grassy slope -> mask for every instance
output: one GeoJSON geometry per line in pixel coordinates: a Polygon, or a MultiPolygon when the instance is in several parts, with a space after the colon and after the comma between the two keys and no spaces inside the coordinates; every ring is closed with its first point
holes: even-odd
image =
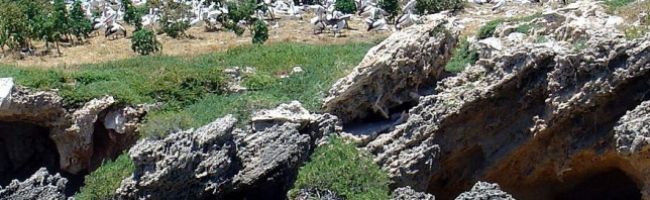
{"type": "MultiPolygon", "coordinates": [[[[58,89],[69,106],[76,106],[95,97],[106,95],[114,95],[120,102],[129,104],[163,102],[163,108],[150,112],[140,130],[146,137],[163,135],[174,130],[200,126],[227,114],[234,114],[245,121],[254,109],[268,108],[293,100],[300,100],[309,110],[318,111],[320,100],[335,80],[343,76],[362,59],[365,54],[374,44],[368,43],[358,43],[342,45],[312,45],[289,43],[284,43],[257,47],[249,46],[235,48],[228,51],[187,58],[168,56],[141,57],[99,64],[83,65],[74,70],[44,70],[32,68],[18,68],[10,66],[0,66],[0,77],[14,77],[19,85],[43,89],[58,89]],[[255,75],[245,78],[245,83],[256,90],[235,94],[226,94],[219,89],[223,86],[222,70],[234,66],[253,67],[258,71],[255,75]],[[288,73],[294,67],[301,67],[305,73],[296,74],[281,80],[278,75],[288,73]]],[[[132,162],[124,155],[113,162],[108,162],[87,177],[86,185],[77,196],[78,199],[105,199],[132,170],[132,162]]]]}

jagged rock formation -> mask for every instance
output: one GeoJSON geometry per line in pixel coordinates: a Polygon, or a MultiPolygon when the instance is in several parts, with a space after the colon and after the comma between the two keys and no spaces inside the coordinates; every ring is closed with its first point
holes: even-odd
{"type": "MultiPolygon", "coordinates": [[[[337,130],[338,120],[330,115],[319,115],[307,113],[308,117],[302,118],[306,113],[296,112],[292,115],[288,112],[284,112],[276,119],[262,117],[265,122],[276,122],[276,124],[253,130],[235,128],[237,120],[231,116],[221,118],[201,128],[174,133],[161,140],[145,140],[140,142],[131,149],[129,153],[136,166],[136,170],[132,177],[124,180],[118,192],[118,199],[136,199],[140,198],[153,199],[280,199],[285,197],[301,163],[305,162],[316,144],[318,139],[337,130]],[[284,119],[313,119],[302,124],[284,119]]],[[[299,111],[304,110],[300,104],[292,103],[292,110],[299,111]]],[[[278,110],[283,110],[290,105],[282,105],[278,110]]],[[[272,113],[270,110],[262,113],[272,113]]]]}
{"type": "Polygon", "coordinates": [[[458,41],[458,31],[452,28],[454,24],[443,15],[433,15],[427,24],[409,28],[394,34],[370,50],[360,64],[349,75],[335,83],[324,101],[323,111],[339,116],[344,123],[348,123],[354,120],[360,120],[375,115],[386,119],[390,118],[391,109],[395,109],[407,103],[415,103],[424,91],[420,90],[430,89],[438,79],[444,76],[444,66],[450,57],[451,52],[458,41]]]}
{"type": "MultiPolygon", "coordinates": [[[[591,199],[595,198],[650,199],[650,172],[646,148],[647,122],[641,117],[642,122],[631,120],[631,117],[646,116],[647,104],[641,103],[650,99],[650,42],[648,37],[628,42],[612,24],[613,19],[597,2],[581,1],[562,9],[548,12],[527,21],[519,20],[510,21],[497,28],[495,37],[473,42],[472,47],[480,53],[480,60],[456,76],[439,81],[433,94],[419,98],[418,105],[409,110],[406,122],[391,128],[371,140],[364,148],[377,156],[375,161],[388,171],[394,181],[393,187],[411,186],[415,191],[426,191],[441,199],[452,199],[480,180],[498,183],[504,191],[519,199],[591,199]],[[541,28],[525,34],[508,31],[508,27],[539,23],[541,28]],[[548,41],[535,41],[538,36],[546,36],[548,41]]],[[[351,119],[362,115],[346,111],[345,106],[364,108],[357,105],[374,105],[378,98],[360,98],[356,95],[332,92],[339,100],[325,102],[328,110],[351,119]]],[[[394,77],[372,77],[373,83],[386,83],[383,88],[402,88],[391,80],[410,79],[408,75],[396,73],[394,77]]],[[[368,85],[366,80],[345,78],[341,80],[350,88],[364,88],[368,85]]],[[[412,32],[410,38],[424,38],[425,32],[412,32]]],[[[382,65],[370,66],[365,71],[381,71],[382,65]]],[[[374,89],[368,88],[354,94],[374,94],[374,89]]],[[[367,56],[370,57],[389,57],[394,54],[367,56]]],[[[389,52],[401,51],[399,46],[389,52]]],[[[338,91],[341,85],[336,85],[333,90],[338,91]]]]}
{"type": "Polygon", "coordinates": [[[35,91],[17,86],[10,81],[1,81],[0,91],[11,91],[0,97],[2,101],[0,108],[0,140],[0,171],[0,182],[14,178],[23,179],[28,177],[40,167],[47,167],[48,169],[75,174],[93,169],[101,164],[102,160],[108,157],[114,157],[134,143],[137,138],[135,132],[136,126],[146,112],[142,107],[133,107],[120,105],[111,96],[92,100],[79,108],[66,108],[61,97],[52,91],[35,91]]]}
{"type": "Polygon", "coordinates": [[[394,190],[391,195],[391,200],[435,200],[435,198],[433,195],[421,192],[418,192],[407,186],[408,187],[401,187],[394,190]]]}
{"type": "Polygon", "coordinates": [[[470,191],[464,192],[459,195],[455,200],[514,200],[511,195],[501,190],[498,184],[494,184],[485,182],[477,182],[470,191]]]}
{"type": "Polygon", "coordinates": [[[66,198],[65,193],[64,195],[66,184],[68,181],[59,174],[51,175],[45,168],[41,168],[29,178],[21,182],[14,180],[11,184],[4,188],[0,186],[0,199],[23,200],[65,200],[66,198]]]}

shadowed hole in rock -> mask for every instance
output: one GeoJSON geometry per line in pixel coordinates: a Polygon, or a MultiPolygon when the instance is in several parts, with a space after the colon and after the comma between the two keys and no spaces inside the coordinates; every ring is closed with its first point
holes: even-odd
{"type": "Polygon", "coordinates": [[[613,169],[586,177],[574,186],[564,191],[557,193],[554,198],[556,200],[641,200],[641,193],[636,183],[622,171],[617,169],[613,169]]]}
{"type": "Polygon", "coordinates": [[[417,105],[417,102],[408,102],[389,110],[390,119],[386,119],[382,114],[376,113],[372,111],[368,111],[369,115],[363,119],[359,119],[349,123],[344,124],[344,131],[356,135],[373,135],[382,133],[387,132],[394,127],[399,124],[405,122],[406,119],[403,114],[407,113],[409,109],[417,105]]]}
{"type": "Polygon", "coordinates": [[[60,173],[69,180],[66,193],[73,194],[81,185],[83,181],[83,175],[77,175],[66,173],[59,168],[59,155],[55,144],[49,137],[49,129],[41,126],[23,122],[0,122],[0,186],[8,186],[14,178],[21,181],[28,178],[42,167],[45,167],[51,174],[60,173]]]}

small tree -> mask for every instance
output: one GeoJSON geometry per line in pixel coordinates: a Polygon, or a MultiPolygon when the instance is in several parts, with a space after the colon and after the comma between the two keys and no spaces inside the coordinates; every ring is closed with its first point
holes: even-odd
{"type": "Polygon", "coordinates": [[[356,5],[354,1],[355,0],[337,0],[335,4],[335,9],[342,12],[346,14],[350,14],[355,12],[356,10],[356,5]]]}
{"type": "Polygon", "coordinates": [[[252,34],[252,43],[255,44],[261,45],[262,44],[268,39],[268,28],[266,24],[263,20],[257,19],[253,25],[252,34]]]}
{"type": "Polygon", "coordinates": [[[123,8],[125,13],[123,18],[125,22],[131,25],[135,25],[137,18],[140,18],[137,11],[133,5],[132,1],[130,0],[123,0],[122,3],[123,8]]]}
{"type": "Polygon", "coordinates": [[[253,15],[257,6],[254,0],[245,0],[238,2],[227,2],[229,11],[228,14],[227,21],[223,23],[226,28],[234,31],[236,35],[240,36],[244,33],[244,29],[237,25],[240,21],[244,21],[250,24],[253,20],[252,15],[253,15]]]}
{"type": "Polygon", "coordinates": [[[68,37],[69,31],[69,26],[68,15],[66,7],[64,0],[54,0],[54,9],[52,17],[53,17],[53,38],[56,45],[58,54],[61,55],[61,52],[59,46],[59,39],[64,36],[68,37]]]}
{"type": "Polygon", "coordinates": [[[0,25],[2,33],[3,41],[4,45],[8,47],[11,51],[16,51],[23,47],[27,47],[29,43],[29,38],[31,34],[28,19],[19,3],[19,2],[12,1],[6,2],[5,0],[0,7],[0,25]]]}
{"type": "Polygon", "coordinates": [[[427,14],[432,14],[447,10],[459,10],[463,8],[464,6],[464,1],[462,0],[416,0],[416,3],[415,8],[418,14],[424,15],[427,14]]]}
{"type": "Polygon", "coordinates": [[[162,47],[161,43],[158,41],[154,32],[143,28],[134,32],[131,41],[132,44],[131,47],[133,51],[141,55],[148,55],[155,52],[161,51],[162,47]]]}
{"type": "Polygon", "coordinates": [[[381,8],[390,14],[389,19],[391,21],[397,16],[400,8],[398,0],[380,0],[379,3],[380,8],[381,8]]]}
{"type": "Polygon", "coordinates": [[[168,1],[166,8],[163,12],[161,19],[162,32],[166,33],[169,36],[173,38],[178,38],[186,35],[185,32],[190,26],[189,22],[183,17],[188,14],[188,8],[184,4],[172,1],[168,1]]]}
{"type": "Polygon", "coordinates": [[[70,25],[71,31],[79,41],[83,41],[83,39],[88,37],[88,36],[92,31],[93,30],[92,23],[87,17],[86,19],[82,6],[81,8],[81,3],[79,0],[75,0],[70,15],[70,25]]]}

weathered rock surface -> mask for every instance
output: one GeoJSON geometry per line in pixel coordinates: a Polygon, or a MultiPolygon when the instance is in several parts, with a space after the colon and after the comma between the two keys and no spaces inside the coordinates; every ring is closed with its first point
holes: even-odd
{"type": "MultiPolygon", "coordinates": [[[[92,100],[79,108],[66,108],[61,97],[51,91],[35,91],[25,88],[14,86],[10,89],[11,94],[4,97],[4,101],[0,107],[0,121],[7,126],[27,124],[43,128],[48,138],[56,144],[56,149],[49,149],[48,151],[58,153],[59,167],[63,171],[75,174],[85,170],[90,170],[100,164],[103,158],[115,156],[135,142],[136,137],[135,130],[136,126],[146,112],[142,107],[119,106],[111,96],[92,100]],[[108,123],[110,128],[103,125],[108,123]]],[[[13,162],[10,160],[2,160],[2,162],[13,162]]]]}
{"type": "MultiPolygon", "coordinates": [[[[541,30],[534,30],[535,34],[511,36],[501,27],[494,38],[473,42],[475,48],[492,48],[482,53],[478,62],[456,76],[439,81],[433,94],[419,98],[418,105],[410,109],[405,123],[393,127],[390,132],[381,134],[368,143],[364,148],[377,156],[375,161],[388,171],[394,182],[393,188],[410,186],[416,191],[426,191],[441,199],[452,199],[480,180],[498,183],[504,191],[519,199],[551,199],[572,197],[587,199],[599,198],[650,199],[650,171],[646,147],[647,124],[645,118],[650,91],[650,38],[645,38],[629,41],[621,37],[620,31],[607,22],[610,17],[598,3],[579,2],[566,8],[543,14],[537,18],[518,23],[546,23],[541,30]],[[541,34],[548,34],[550,41],[535,43],[535,38],[541,34]]],[[[346,93],[333,93],[339,100],[326,102],[326,108],[361,107],[354,102],[370,102],[346,93]]],[[[382,82],[384,88],[400,88],[400,83],[377,81],[385,78],[374,78],[373,82],[382,82]]],[[[348,88],[367,87],[365,82],[350,82],[348,88]]],[[[330,109],[334,113],[347,117],[360,115],[358,113],[340,112],[330,109]]],[[[395,79],[410,79],[408,75],[396,73],[395,79]]],[[[372,93],[373,89],[359,89],[357,94],[372,93]]],[[[339,91],[340,83],[332,89],[339,91]]],[[[507,27],[518,25],[505,23],[507,27]]]]}
{"type": "Polygon", "coordinates": [[[52,175],[44,168],[42,168],[29,178],[21,182],[14,180],[11,184],[6,187],[0,187],[0,199],[13,200],[65,200],[66,198],[65,193],[64,195],[67,180],[57,173],[56,175],[52,175]]]}
{"type": "Polygon", "coordinates": [[[423,25],[410,27],[394,34],[370,50],[360,64],[349,75],[335,83],[324,101],[323,111],[336,115],[345,123],[375,115],[382,117],[386,119],[390,118],[390,110],[397,108],[405,104],[417,102],[422,90],[430,89],[438,79],[442,77],[445,64],[450,57],[451,52],[458,41],[458,31],[452,28],[454,24],[444,15],[433,15],[431,21],[423,25]]]}
{"type": "Polygon", "coordinates": [[[494,184],[485,182],[477,182],[470,191],[464,192],[459,195],[455,200],[515,200],[512,196],[505,192],[501,190],[498,184],[494,184]]]}
{"type": "Polygon", "coordinates": [[[293,103],[290,110],[295,113],[286,110],[288,105],[283,105],[274,110],[288,111],[277,115],[267,115],[269,112],[260,112],[266,122],[277,122],[262,129],[252,130],[242,130],[235,127],[237,120],[231,116],[224,117],[196,130],[188,130],[172,134],[161,140],[144,140],[135,145],[129,153],[136,166],[136,170],[133,176],[123,181],[117,192],[118,199],[210,199],[284,199],[297,173],[298,167],[306,160],[319,139],[337,130],[338,119],[330,115],[318,115],[306,113],[299,103],[293,103]],[[302,116],[313,121],[292,121],[285,116],[302,116]]]}
{"type": "Polygon", "coordinates": [[[639,106],[622,117],[614,128],[615,132],[616,149],[619,154],[626,156],[647,154],[649,149],[648,146],[650,143],[650,101],[646,101],[639,105],[639,106]]]}
{"type": "Polygon", "coordinates": [[[308,110],[304,108],[300,102],[296,101],[293,101],[287,104],[282,104],[274,109],[266,110],[262,110],[254,113],[251,119],[252,125],[254,131],[259,131],[269,127],[277,124],[288,123],[295,123],[299,124],[303,126],[308,124],[315,120],[313,115],[310,114],[308,110]]]}
{"type": "Polygon", "coordinates": [[[409,187],[401,187],[394,190],[391,195],[391,200],[435,200],[435,198],[433,195],[421,192],[418,192],[414,190],[409,187]]]}

